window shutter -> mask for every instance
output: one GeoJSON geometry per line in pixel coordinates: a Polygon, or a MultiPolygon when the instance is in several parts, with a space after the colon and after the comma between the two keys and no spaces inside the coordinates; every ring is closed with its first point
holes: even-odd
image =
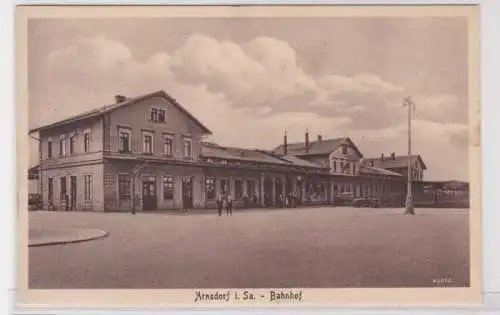
{"type": "Polygon", "coordinates": [[[147,110],[145,118],[147,119],[145,120],[149,122],[150,121],[151,113],[151,109],[147,110]]]}

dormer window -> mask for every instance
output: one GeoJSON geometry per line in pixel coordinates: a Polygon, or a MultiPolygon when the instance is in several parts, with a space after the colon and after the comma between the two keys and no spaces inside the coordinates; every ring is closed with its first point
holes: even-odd
{"type": "Polygon", "coordinates": [[[157,108],[151,108],[149,112],[148,119],[150,122],[157,123],[165,123],[166,121],[166,111],[165,109],[157,108]]]}

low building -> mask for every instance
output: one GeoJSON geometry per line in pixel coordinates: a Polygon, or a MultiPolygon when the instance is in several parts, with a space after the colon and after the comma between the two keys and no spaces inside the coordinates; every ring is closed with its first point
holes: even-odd
{"type": "MultiPolygon", "coordinates": [[[[409,159],[407,155],[401,156],[396,156],[395,153],[391,153],[388,157],[383,154],[378,158],[369,158],[365,160],[367,164],[380,168],[381,168],[395,172],[407,178],[408,176],[409,159]]],[[[424,171],[428,168],[420,155],[411,155],[411,170],[412,180],[419,182],[424,181],[424,171]]]]}
{"type": "Polygon", "coordinates": [[[29,131],[38,133],[40,158],[40,190],[45,207],[64,210],[97,211],[142,211],[199,208],[214,208],[217,194],[230,194],[237,205],[264,207],[280,206],[287,200],[294,200],[299,204],[333,204],[336,199],[345,194],[378,198],[404,194],[405,178],[396,172],[366,163],[360,151],[349,138],[328,139],[324,140],[320,137],[310,143],[308,131],[304,143],[288,143],[286,133],[281,145],[273,150],[256,150],[241,148],[227,147],[204,141],[205,136],[210,135],[211,131],[186,110],[172,97],[162,90],[149,94],[131,98],[117,95],[114,103],[29,131]]]}

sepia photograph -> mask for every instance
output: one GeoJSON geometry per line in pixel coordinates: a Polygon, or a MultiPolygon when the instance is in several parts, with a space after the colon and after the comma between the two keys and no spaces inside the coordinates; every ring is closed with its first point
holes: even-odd
{"type": "Polygon", "coordinates": [[[27,292],[106,292],[156,290],[169,292],[161,303],[203,305],[301,305],[348,300],[362,302],[362,290],[382,290],[365,301],[376,302],[375,297],[385,291],[396,301],[405,288],[417,290],[433,301],[480,302],[480,247],[479,126],[477,8],[473,6],[434,7],[346,6],[264,7],[58,7],[28,7],[18,8],[19,152],[23,152],[19,211],[20,233],[20,279],[27,292]]]}

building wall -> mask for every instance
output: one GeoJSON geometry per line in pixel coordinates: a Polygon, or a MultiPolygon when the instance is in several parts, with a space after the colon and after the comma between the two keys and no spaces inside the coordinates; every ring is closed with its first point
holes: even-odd
{"type": "Polygon", "coordinates": [[[48,181],[49,178],[53,178],[53,204],[56,210],[65,210],[65,200],[61,194],[61,188],[60,177],[66,177],[66,190],[68,195],[70,195],[70,176],[76,176],[76,196],[76,210],[81,211],[102,211],[104,203],[103,182],[103,163],[97,163],[83,166],[60,167],[52,169],[47,169],[42,171],[43,188],[42,197],[45,208],[49,208],[48,192],[49,188],[48,181]],[[91,200],[85,200],[84,195],[84,175],[90,175],[92,179],[91,192],[91,200]]]}
{"type": "Polygon", "coordinates": [[[357,175],[359,170],[358,163],[361,157],[354,148],[346,145],[345,152],[341,146],[331,153],[327,160],[329,160],[330,172],[333,174],[357,175]],[[343,165],[346,168],[342,168],[343,165]]]}
{"type": "Polygon", "coordinates": [[[120,211],[127,212],[132,211],[132,199],[128,200],[119,200],[119,193],[118,174],[128,174],[132,176],[131,185],[131,194],[135,194],[135,207],[136,211],[143,211],[142,181],[146,180],[153,180],[155,184],[157,206],[158,210],[180,209],[183,207],[181,186],[182,188],[182,178],[187,176],[192,178],[193,208],[203,208],[206,206],[205,201],[205,191],[203,169],[199,167],[189,166],[182,166],[171,164],[150,165],[146,164],[138,164],[131,162],[106,161],[104,168],[104,189],[105,211],[120,211]],[[163,180],[165,176],[172,176],[174,185],[174,198],[171,200],[164,200],[163,195],[164,182],[163,180]],[[132,173],[135,167],[136,172],[132,173]]]}
{"type": "Polygon", "coordinates": [[[345,152],[341,145],[329,154],[304,156],[301,156],[301,158],[321,166],[330,168],[330,173],[333,174],[354,175],[358,175],[358,162],[361,157],[353,147],[345,145],[345,152]],[[343,172],[341,165],[347,165],[343,172]]]}
{"type": "MultiPolygon", "coordinates": [[[[421,163],[416,163],[413,165],[412,172],[412,180],[417,181],[422,181],[424,177],[424,171],[420,164],[421,163]]],[[[399,168],[388,168],[388,170],[395,172],[402,175],[403,177],[408,178],[408,167],[403,167],[399,168]]]]}
{"type": "Polygon", "coordinates": [[[132,153],[137,154],[143,153],[143,132],[151,132],[153,135],[153,156],[164,156],[164,134],[170,134],[173,138],[173,158],[183,159],[183,137],[187,137],[192,139],[192,159],[198,160],[201,149],[202,130],[193,120],[171,103],[161,97],[154,97],[116,110],[109,114],[109,119],[106,134],[109,134],[109,148],[111,152],[119,152],[119,128],[131,129],[131,147],[132,153]],[[149,112],[151,108],[157,108],[166,110],[166,123],[153,123],[148,120],[149,112]]]}
{"type": "Polygon", "coordinates": [[[41,164],[42,168],[52,168],[58,166],[69,165],[94,161],[98,160],[102,158],[103,144],[103,130],[101,117],[82,121],[65,126],[58,127],[40,131],[39,136],[42,149],[41,160],[41,164]],[[90,144],[88,152],[84,152],[84,136],[85,132],[90,132],[90,144]],[[60,154],[60,142],[61,137],[65,137],[65,155],[60,154]],[[50,138],[52,141],[52,158],[48,158],[48,144],[50,138]],[[74,136],[74,150],[72,154],[70,151],[70,137],[74,136]]]}

